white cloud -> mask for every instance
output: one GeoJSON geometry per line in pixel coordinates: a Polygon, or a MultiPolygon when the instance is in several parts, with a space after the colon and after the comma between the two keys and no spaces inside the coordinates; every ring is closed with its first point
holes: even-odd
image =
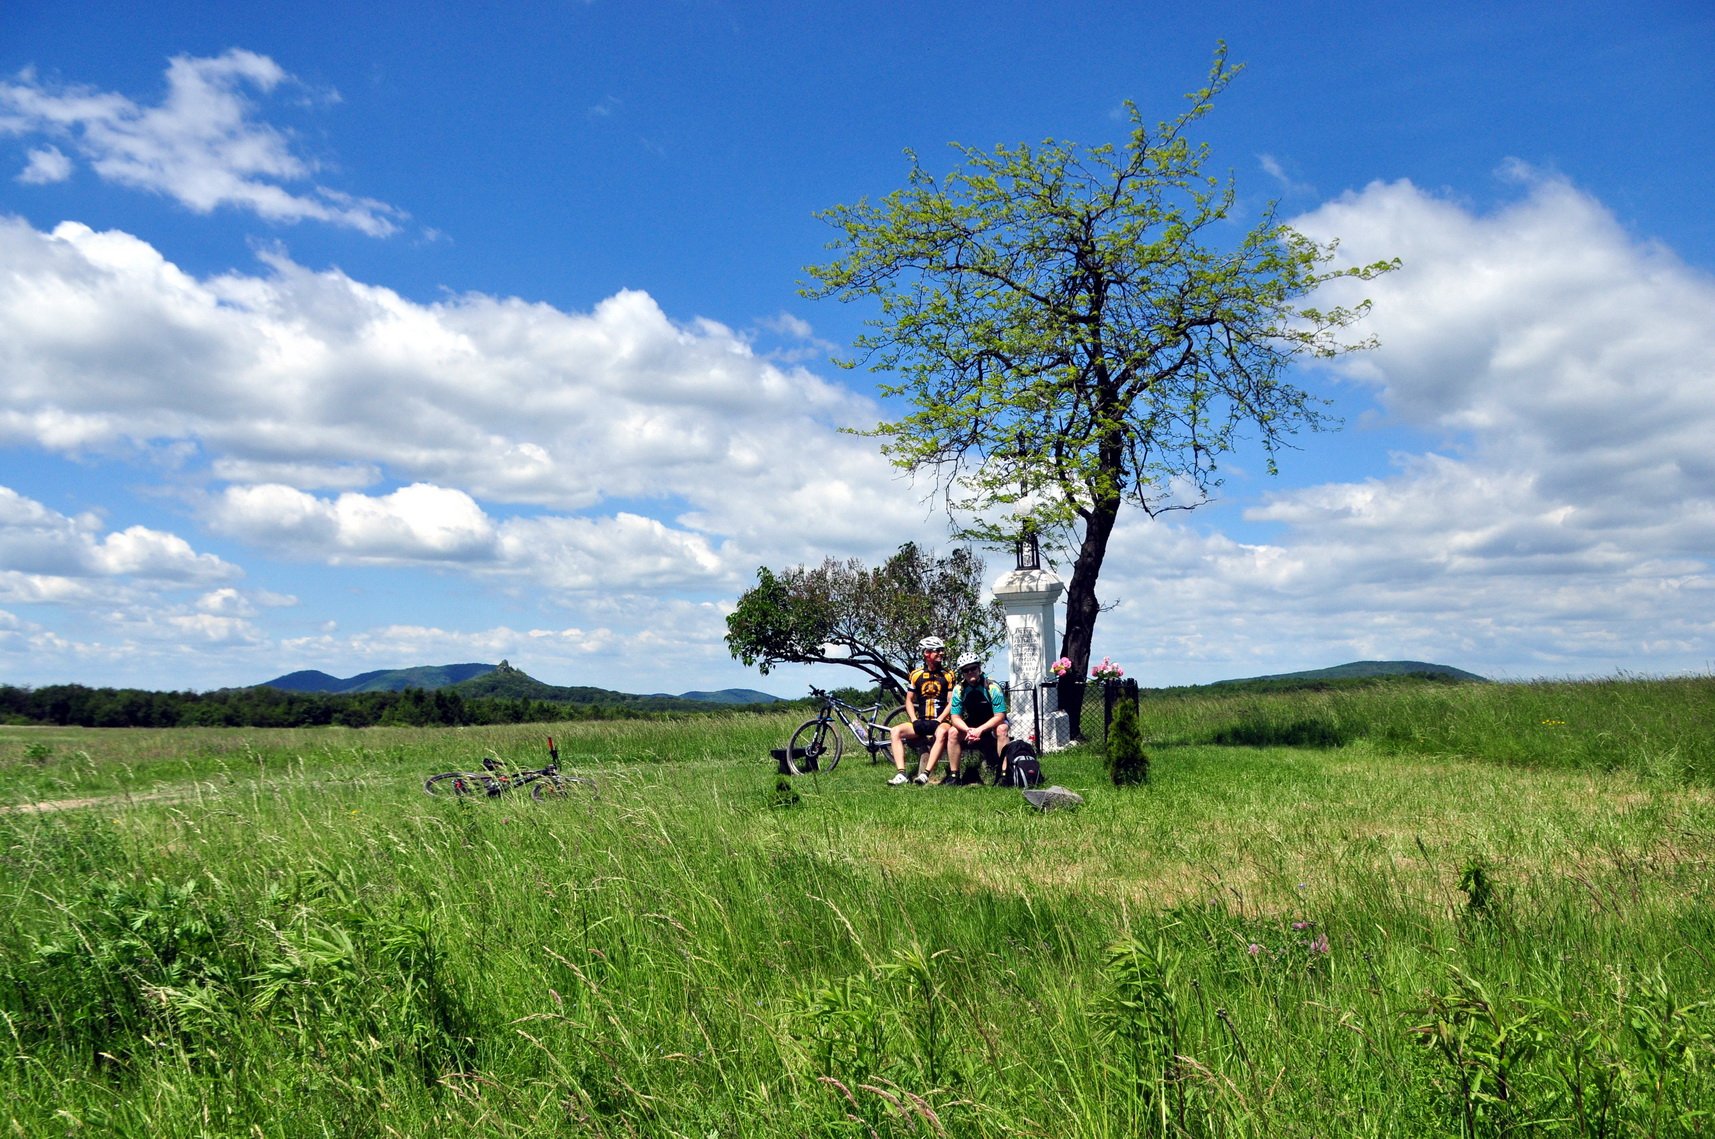
{"type": "MultiPolygon", "coordinates": [[[[105,644],[169,646],[173,632],[256,663],[257,679],[289,667],[389,667],[411,662],[508,657],[543,679],[644,691],[656,676],[735,676],[720,641],[724,610],[759,566],[886,553],[908,537],[943,545],[943,519],[862,440],[834,430],[878,419],[876,404],[755,349],[748,336],[708,321],[671,321],[645,292],[624,291],[585,313],[472,293],[428,304],[269,252],[259,272],[197,279],[130,235],[0,220],[0,439],[71,455],[165,454],[209,526],[260,549],[329,562],[450,569],[555,616],[533,628],[446,618],[300,636],[304,626],[271,631],[267,610],[292,601],[229,589],[230,577],[174,536],[64,517],[20,496],[0,497],[0,602],[114,606],[115,641],[13,630],[39,653],[75,661],[105,644]],[[148,611],[140,578],[197,585],[197,601],[148,611]]],[[[1129,517],[1115,536],[1100,593],[1126,603],[1100,620],[1097,646],[1148,682],[1173,683],[1310,667],[1367,657],[1428,659],[1509,676],[1706,669],[1715,657],[1715,461],[1715,283],[1625,232],[1599,204],[1559,180],[1535,179],[1512,205],[1483,214],[1405,183],[1369,186],[1297,220],[1306,233],[1340,237],[1354,261],[1399,255],[1406,267],[1366,287],[1382,348],[1343,360],[1337,375],[1373,395],[1383,421],[1428,440],[1340,478],[1157,523],[1129,517]]],[[[1361,453],[1374,437],[1363,424],[1305,444],[1361,453]]],[[[785,315],[758,326],[803,341],[813,333],[785,315]]]]}
{"type": "Polygon", "coordinates": [[[105,533],[102,521],[91,513],[69,518],[7,487],[0,487],[0,603],[52,607],[60,612],[55,622],[90,627],[89,637],[67,635],[67,630],[6,615],[0,622],[0,653],[77,674],[92,667],[130,671],[130,682],[163,687],[161,652],[176,657],[188,643],[207,646],[256,645],[265,637],[251,620],[257,605],[276,606],[283,600],[276,593],[242,591],[225,583],[240,577],[240,569],[212,554],[198,553],[179,536],[137,525],[105,533]],[[203,590],[193,602],[180,601],[185,590],[203,590]]]}
{"type": "MultiPolygon", "coordinates": [[[[867,441],[835,433],[837,425],[874,423],[876,406],[803,370],[758,355],[742,335],[712,321],[672,322],[644,292],[623,291],[584,313],[472,293],[425,306],[333,271],[315,273],[271,252],[262,275],[195,279],[135,237],[66,223],[46,235],[15,219],[0,222],[0,255],[14,270],[0,285],[0,364],[12,381],[0,394],[0,437],[74,454],[175,450],[175,461],[230,484],[209,498],[211,524],[246,541],[349,561],[435,559],[474,565],[496,556],[491,503],[605,518],[613,536],[637,537],[620,516],[654,517],[674,532],[672,560],[706,574],[721,573],[706,552],[717,549],[750,571],[763,560],[817,560],[831,551],[874,555],[941,529],[867,441]],[[423,490],[358,493],[383,480],[423,490]],[[336,498],[314,498],[317,490],[348,490],[336,498]]],[[[584,577],[570,556],[536,561],[555,580],[584,577]]],[[[571,542],[590,525],[568,520],[553,532],[571,542]]]]}
{"type": "Polygon", "coordinates": [[[47,146],[28,151],[28,164],[16,179],[24,185],[47,185],[67,181],[72,175],[72,162],[58,147],[47,146]]]}
{"type": "Polygon", "coordinates": [[[347,492],[331,500],[317,498],[291,487],[277,484],[228,488],[210,509],[210,522],[217,530],[261,544],[292,549],[302,554],[323,554],[332,562],[462,561],[483,559],[492,553],[495,541],[494,526],[473,499],[464,492],[418,483],[379,497],[347,492]]]}
{"type": "Polygon", "coordinates": [[[240,574],[238,568],[211,554],[199,554],[183,538],[137,525],[102,535],[99,520],[91,514],[70,518],[0,485],[0,568],[0,580],[12,599],[81,595],[90,580],[123,578],[169,586],[192,585],[232,579],[240,574]]]}
{"type": "MultiPolygon", "coordinates": [[[[386,203],[358,197],[313,182],[318,164],[297,152],[289,135],[257,119],[249,92],[269,93],[293,80],[272,58],[234,48],[217,57],[176,56],[168,63],[165,98],[155,106],[141,105],[118,93],[44,83],[33,71],[25,71],[9,83],[0,82],[0,135],[46,136],[74,150],[104,181],[166,195],[201,214],[225,207],[243,209],[275,222],[322,221],[381,237],[396,232],[405,214],[386,203]]],[[[71,174],[71,160],[55,145],[34,148],[20,180],[29,183],[62,181],[71,174]]]]}
{"type": "Polygon", "coordinates": [[[143,633],[150,639],[157,639],[176,646],[188,644],[258,645],[264,642],[266,636],[247,617],[200,613],[180,613],[163,615],[149,622],[141,629],[133,629],[133,634],[143,633]]]}
{"type": "Polygon", "coordinates": [[[1258,155],[1258,164],[1263,173],[1278,183],[1281,193],[1301,200],[1307,196],[1315,193],[1314,186],[1295,177],[1281,160],[1270,154],[1258,155]]]}
{"type": "Polygon", "coordinates": [[[537,585],[566,590],[661,590],[736,585],[736,579],[704,535],[623,510],[610,517],[549,516],[495,521],[463,492],[419,483],[380,497],[348,493],[329,500],[277,484],[228,488],[210,510],[210,523],[221,532],[259,544],[341,564],[464,563],[469,569],[525,577],[537,585]]]}
{"type": "Polygon", "coordinates": [[[227,587],[209,592],[198,598],[195,604],[198,610],[209,614],[245,617],[255,615],[256,609],[237,589],[227,587]]]}
{"type": "Polygon", "coordinates": [[[657,520],[623,511],[608,519],[558,518],[515,520],[506,525],[500,551],[511,569],[527,573],[532,580],[552,588],[575,590],[605,589],[649,592],[668,589],[706,589],[712,586],[736,586],[731,570],[703,535],[671,527],[657,520]]]}
{"type": "Polygon", "coordinates": [[[202,581],[233,576],[235,569],[214,555],[196,553],[183,538],[133,525],[122,531],[107,535],[93,551],[95,568],[107,575],[129,575],[157,580],[202,581]]]}
{"type": "Polygon", "coordinates": [[[1532,178],[1516,203],[1483,215],[1404,183],[1378,184],[1324,206],[1294,224],[1319,239],[1337,235],[1355,262],[1399,255],[1406,267],[1362,288],[1376,305],[1365,329],[1380,336],[1381,349],[1346,359],[1344,375],[1374,391],[1386,417],[1440,439],[1440,453],[1394,454],[1388,474],[1276,492],[1245,512],[1249,521],[1276,526],[1277,539],[1249,544],[1196,532],[1193,521],[1122,526],[1103,593],[1131,599],[1100,630],[1168,682],[1321,666],[1356,657],[1429,659],[1508,676],[1697,671],[1715,661],[1715,470],[1707,440],[1715,435],[1715,283],[1655,245],[1628,235],[1601,205],[1561,180],[1532,178]]]}
{"type": "Polygon", "coordinates": [[[302,489],[356,489],[372,485],[381,480],[381,470],[373,464],[363,463],[331,464],[218,457],[210,465],[211,474],[220,481],[235,484],[279,483],[302,489]]]}

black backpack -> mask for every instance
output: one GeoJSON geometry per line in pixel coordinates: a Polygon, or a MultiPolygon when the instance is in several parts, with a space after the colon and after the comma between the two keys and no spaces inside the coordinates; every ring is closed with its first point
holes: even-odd
{"type": "Polygon", "coordinates": [[[1005,772],[1003,781],[1008,785],[1028,790],[1039,786],[1043,783],[1042,769],[1035,748],[1026,740],[1015,740],[1008,743],[1002,756],[1005,772]]]}

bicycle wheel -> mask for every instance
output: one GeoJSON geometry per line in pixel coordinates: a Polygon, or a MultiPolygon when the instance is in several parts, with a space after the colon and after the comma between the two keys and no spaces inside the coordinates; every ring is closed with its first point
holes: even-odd
{"type": "Polygon", "coordinates": [[[533,782],[531,792],[533,800],[544,802],[553,802],[577,799],[592,801],[600,798],[595,782],[589,777],[560,775],[542,778],[533,782]]]}
{"type": "Polygon", "coordinates": [[[831,721],[819,718],[804,723],[791,735],[786,752],[786,762],[791,773],[799,775],[814,771],[831,772],[837,765],[841,756],[843,742],[838,729],[831,721]]]}
{"type": "Polygon", "coordinates": [[[466,772],[449,772],[432,776],[424,781],[424,790],[432,796],[488,795],[488,788],[482,774],[466,772]]]}
{"type": "MultiPolygon", "coordinates": [[[[868,750],[871,764],[879,763],[883,757],[890,755],[892,728],[907,721],[905,707],[901,705],[895,707],[878,719],[866,725],[865,730],[869,743],[868,750]]],[[[926,750],[928,745],[925,741],[919,750],[926,750]]]]}

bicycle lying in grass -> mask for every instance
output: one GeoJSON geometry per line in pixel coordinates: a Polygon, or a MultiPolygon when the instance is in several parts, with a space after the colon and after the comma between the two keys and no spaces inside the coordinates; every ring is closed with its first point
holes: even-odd
{"type": "Polygon", "coordinates": [[[558,766],[558,750],[552,737],[547,738],[550,762],[544,768],[507,770],[498,758],[491,755],[482,761],[482,772],[449,772],[430,776],[424,783],[425,792],[433,796],[456,796],[479,795],[498,797],[509,790],[529,785],[533,799],[540,801],[558,800],[577,796],[593,800],[599,797],[595,782],[590,777],[565,774],[558,766]]]}
{"type": "Polygon", "coordinates": [[[835,720],[868,752],[871,763],[879,762],[879,755],[890,748],[890,728],[905,721],[904,706],[894,708],[884,716],[879,715],[883,706],[880,701],[868,706],[856,706],[828,692],[811,686],[811,694],[822,702],[816,718],[807,721],[794,731],[785,750],[784,760],[791,773],[797,775],[817,770],[833,771],[842,756],[845,734],[835,720]]]}

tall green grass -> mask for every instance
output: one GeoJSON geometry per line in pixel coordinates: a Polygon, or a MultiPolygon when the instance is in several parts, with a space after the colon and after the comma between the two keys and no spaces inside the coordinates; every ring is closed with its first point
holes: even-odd
{"type": "Polygon", "coordinates": [[[1172,690],[1146,695],[1143,714],[1155,740],[1169,743],[1204,742],[1238,746],[1337,746],[1363,739],[1394,753],[1425,755],[1466,755],[1496,762],[1609,771],[1622,770],[1707,783],[1715,780],[1715,676],[1648,680],[1617,678],[1608,680],[1454,685],[1403,679],[1379,684],[1332,686],[1322,690],[1225,694],[1215,690],[1172,690]]]}
{"type": "MultiPolygon", "coordinates": [[[[768,756],[789,720],[562,726],[561,759],[601,782],[597,802],[431,801],[419,780],[493,751],[524,763],[542,752],[536,732],[241,733],[220,749],[202,734],[60,736],[45,763],[20,746],[40,736],[0,732],[6,782],[37,780],[15,803],[123,784],[86,808],[0,813],[0,1126],[22,1135],[240,1136],[605,1135],[611,1136],[1694,1135],[1712,1126],[1715,796],[1674,764],[1658,769],[1636,758],[1675,746],[1684,723],[1633,709],[1634,748],[1621,763],[1427,745],[1446,713],[1426,695],[1406,690],[1341,747],[1213,746],[1206,735],[1258,716],[1258,705],[1144,711],[1153,765],[1147,786],[1114,790],[1094,748],[1044,757],[1049,777],[1086,795],[1084,808],[1039,815],[1010,791],[887,787],[861,756],[780,792],[768,756]],[[1431,716],[1397,739],[1375,730],[1431,716]]],[[[1562,727],[1532,686],[1510,713],[1499,703],[1457,714],[1562,727]]],[[[1267,715],[1327,720],[1342,706],[1309,703],[1267,715]]]]}

